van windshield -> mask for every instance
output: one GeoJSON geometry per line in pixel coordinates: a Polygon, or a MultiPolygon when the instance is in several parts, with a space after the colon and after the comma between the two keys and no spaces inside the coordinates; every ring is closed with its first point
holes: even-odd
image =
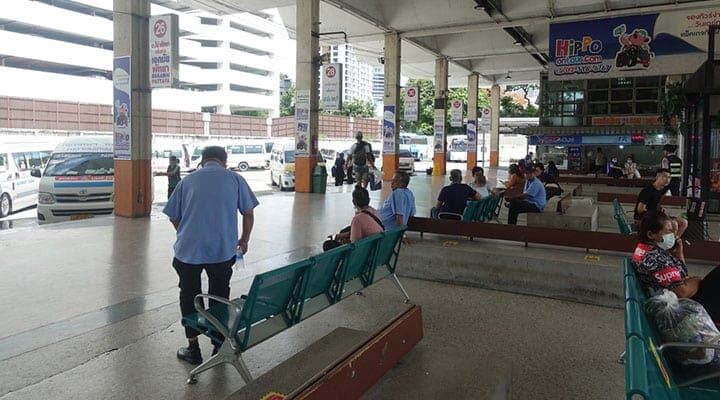
{"type": "Polygon", "coordinates": [[[55,153],[50,160],[45,171],[45,176],[73,176],[102,175],[114,175],[114,162],[112,153],[55,153]]]}
{"type": "Polygon", "coordinates": [[[294,163],[295,161],[295,154],[294,150],[286,150],[285,153],[285,162],[288,163],[294,163]]]}

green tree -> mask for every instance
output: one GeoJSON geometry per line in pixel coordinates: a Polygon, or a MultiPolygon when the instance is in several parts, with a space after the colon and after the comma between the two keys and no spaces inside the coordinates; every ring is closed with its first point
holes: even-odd
{"type": "Polygon", "coordinates": [[[375,109],[376,107],[375,102],[371,100],[364,100],[355,98],[343,103],[341,111],[323,111],[324,114],[339,115],[362,118],[372,118],[376,117],[375,109]]]}
{"type": "Polygon", "coordinates": [[[296,90],[294,84],[280,96],[280,117],[291,116],[295,116],[295,96],[296,90]]]}

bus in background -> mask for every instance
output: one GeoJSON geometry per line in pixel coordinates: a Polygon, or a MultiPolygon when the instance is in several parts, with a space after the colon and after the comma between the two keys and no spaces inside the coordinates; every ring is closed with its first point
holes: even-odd
{"type": "Polygon", "coordinates": [[[24,142],[14,142],[12,143],[0,143],[0,218],[4,218],[14,211],[36,205],[38,193],[40,170],[44,168],[50,158],[53,146],[48,143],[24,142]]]}
{"type": "MultiPolygon", "coordinates": [[[[111,215],[114,209],[114,179],[113,136],[84,136],[68,138],[56,147],[47,165],[40,181],[37,212],[38,224],[89,218],[99,215],[111,215]]],[[[36,176],[40,176],[39,171],[36,176]]]]}
{"type": "Polygon", "coordinates": [[[467,135],[447,135],[447,148],[446,161],[451,162],[467,162],[467,135]]]}
{"type": "Polygon", "coordinates": [[[400,132],[400,141],[399,148],[402,150],[408,150],[413,156],[416,161],[425,160],[432,152],[432,136],[413,133],[404,133],[400,132]]]}

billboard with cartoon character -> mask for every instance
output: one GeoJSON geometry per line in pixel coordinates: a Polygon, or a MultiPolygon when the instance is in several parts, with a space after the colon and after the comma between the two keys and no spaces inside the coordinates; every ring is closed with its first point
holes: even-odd
{"type": "Polygon", "coordinates": [[[706,59],[708,26],[720,24],[720,9],[703,11],[693,10],[676,11],[572,22],[551,24],[549,49],[551,63],[548,76],[550,80],[595,79],[600,78],[682,74],[695,72],[706,59]]]}
{"type": "Polygon", "coordinates": [[[114,158],[122,160],[131,160],[131,121],[130,117],[131,103],[131,65],[129,56],[114,58],[113,79],[113,127],[114,149],[114,158]]]}

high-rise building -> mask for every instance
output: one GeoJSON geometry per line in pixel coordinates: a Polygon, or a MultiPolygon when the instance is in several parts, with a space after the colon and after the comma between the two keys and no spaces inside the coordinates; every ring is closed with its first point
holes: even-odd
{"type": "Polygon", "coordinates": [[[343,64],[343,103],[352,99],[373,100],[373,68],[368,64],[358,61],[352,45],[348,44],[342,44],[340,45],[332,45],[327,48],[330,63],[339,63],[343,64]]]}
{"type": "MultiPolygon", "coordinates": [[[[107,104],[112,103],[113,27],[113,0],[4,0],[0,12],[0,96],[7,96],[107,104]]],[[[279,104],[279,73],[282,65],[290,65],[294,70],[295,48],[277,14],[258,12],[219,16],[203,12],[185,12],[152,4],[152,15],[172,13],[179,14],[180,87],[176,89],[153,89],[153,108],[189,111],[202,111],[226,114],[241,113],[277,115],[279,104]]],[[[176,3],[163,1],[164,6],[173,7],[176,3]]]]}
{"type": "Polygon", "coordinates": [[[372,88],[372,92],[373,98],[376,103],[384,103],[384,68],[381,64],[381,66],[375,66],[373,69],[372,88]]]}

